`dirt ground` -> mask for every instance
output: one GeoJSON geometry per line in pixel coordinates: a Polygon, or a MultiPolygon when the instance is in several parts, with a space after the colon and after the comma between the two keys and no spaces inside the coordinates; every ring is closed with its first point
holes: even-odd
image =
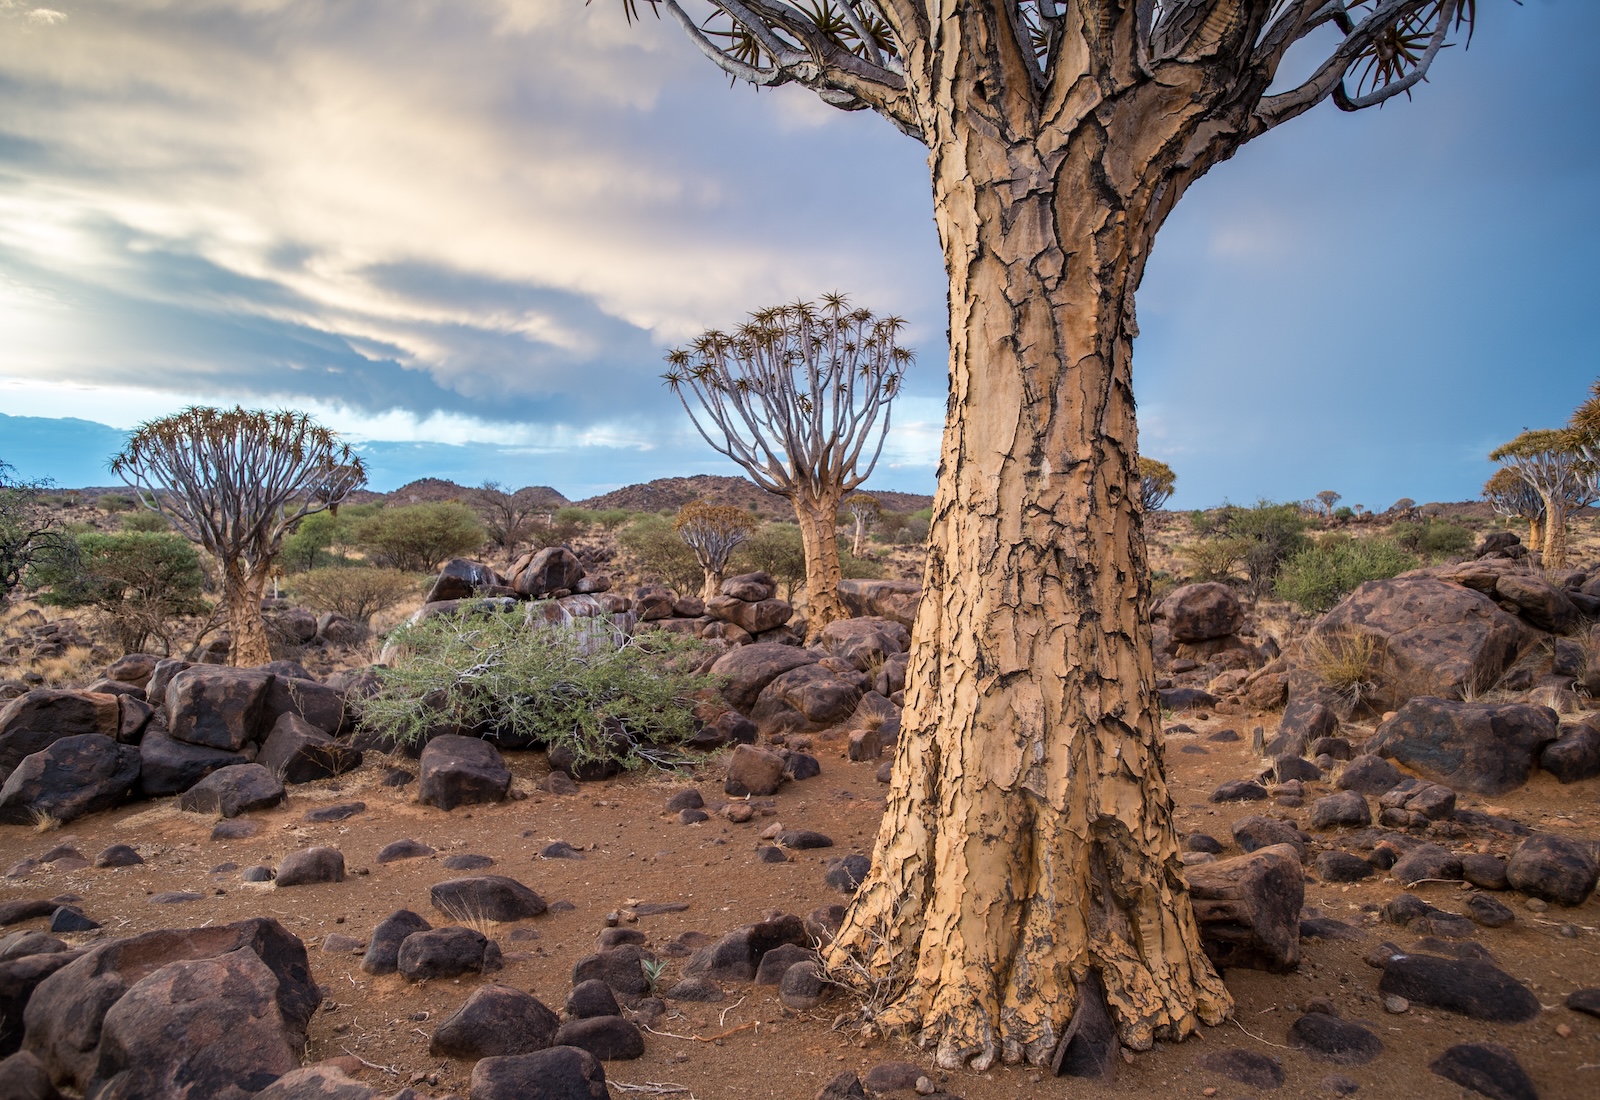
{"type": "MultiPolygon", "coordinates": [[[[684,911],[636,918],[655,950],[687,931],[716,935],[775,909],[801,914],[844,899],[824,883],[824,862],[852,851],[869,853],[884,803],[873,765],[847,762],[836,744],[816,744],[823,775],[787,786],[747,824],[680,825],[662,808],[670,793],[694,783],[711,805],[724,801],[715,760],[693,776],[634,775],[584,786],[578,795],[554,796],[537,789],[546,767],[541,753],[510,753],[519,800],[445,813],[413,802],[415,785],[395,790],[377,782],[391,762],[378,757],[341,779],[293,788],[283,807],[251,816],[261,830],[248,840],[212,841],[214,820],[150,802],[76,821],[58,833],[0,825],[0,868],[68,843],[89,857],[116,841],[135,845],[147,863],[124,869],[36,870],[22,878],[0,878],[0,900],[73,894],[104,930],[65,938],[77,940],[273,915],[306,941],[325,1002],[312,1021],[308,1062],[342,1057],[361,1079],[390,1092],[410,1083],[424,1096],[466,1095],[471,1064],[428,1054],[430,1033],[482,981],[527,989],[559,1012],[569,989],[572,965],[592,950],[609,913],[639,902],[686,902],[684,911]],[[323,951],[330,933],[365,939],[384,916],[404,906],[444,925],[448,919],[429,907],[429,886],[460,874],[441,865],[458,852],[490,856],[493,872],[517,878],[556,905],[540,919],[487,927],[504,952],[505,968],[494,975],[416,984],[361,972],[359,951],[323,951]],[[350,874],[343,883],[281,889],[242,882],[240,871],[314,844],[341,848],[350,874]],[[830,834],[836,848],[792,853],[787,864],[758,863],[759,834],[777,822],[830,834]],[[408,837],[437,848],[435,856],[384,865],[373,861],[380,847],[408,837]],[[366,803],[366,811],[339,823],[306,824],[306,810],[352,799],[366,803]],[[583,860],[540,860],[539,849],[558,838],[583,851],[583,860]],[[204,895],[183,904],[152,904],[151,896],[173,890],[204,895]]],[[[1239,1005],[1234,1019],[1183,1044],[1165,1044],[1125,1061],[1111,1087],[1009,1066],[982,1073],[938,1073],[925,1054],[900,1041],[859,1042],[831,1025],[850,1003],[838,996],[808,1015],[785,1010],[772,987],[727,985],[727,1000],[714,1004],[669,1003],[669,1014],[648,1033],[644,1058],[605,1066],[615,1096],[811,1099],[836,1074],[892,1060],[915,1060],[946,1090],[971,1100],[1053,1097],[1253,1096],[1258,1090],[1197,1069],[1195,1059],[1207,1052],[1238,1046],[1279,1058],[1288,1077],[1275,1096],[1332,1096],[1325,1078],[1342,1073],[1372,1097],[1462,1097],[1470,1094],[1427,1071],[1428,1062],[1456,1042],[1488,1040],[1512,1047],[1546,1099],[1600,1096],[1600,1021],[1561,1007],[1568,991],[1600,984],[1600,901],[1536,914],[1507,894],[1519,917],[1512,927],[1477,934],[1503,968],[1530,984],[1548,1010],[1530,1024],[1487,1025],[1427,1008],[1389,1016],[1376,994],[1379,973],[1362,956],[1385,938],[1409,948],[1416,938],[1378,921],[1374,910],[1401,888],[1382,874],[1352,887],[1307,882],[1306,905],[1362,929],[1360,941],[1308,941],[1300,970],[1284,977],[1237,969],[1226,976],[1239,1005]],[[1308,997],[1330,997],[1343,1017],[1368,1021],[1387,1049],[1367,1066],[1334,1066],[1287,1047],[1286,1031],[1308,997]]],[[[1245,813],[1277,811],[1274,803],[1211,805],[1206,796],[1219,782],[1252,773],[1251,728],[1261,721],[1185,714],[1167,746],[1181,829],[1231,841],[1229,822],[1245,813]],[[1237,743],[1207,740],[1223,727],[1239,730],[1237,743]]],[[[1493,802],[1463,798],[1463,806],[1498,809],[1536,829],[1600,836],[1600,779],[1563,787],[1541,773],[1527,788],[1493,802]]],[[[1460,913],[1465,896],[1455,884],[1417,887],[1433,905],[1460,913]]],[[[659,988],[671,988],[686,960],[667,957],[659,988]]]]}

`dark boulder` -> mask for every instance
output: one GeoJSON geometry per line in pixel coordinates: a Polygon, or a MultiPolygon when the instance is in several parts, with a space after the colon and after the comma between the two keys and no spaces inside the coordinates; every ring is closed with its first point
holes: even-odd
{"type": "Polygon", "coordinates": [[[420,782],[419,801],[446,810],[465,805],[503,801],[509,792],[511,775],[503,757],[494,746],[481,739],[450,734],[433,738],[422,752],[420,762],[420,782]]]}
{"type": "Polygon", "coordinates": [[[1413,699],[1379,727],[1373,743],[1376,750],[1443,784],[1481,794],[1497,795],[1524,785],[1543,746],[1558,737],[1559,719],[1550,708],[1519,704],[1469,703],[1426,697],[1413,699]]]}
{"type": "Polygon", "coordinates": [[[1581,905],[1594,890],[1600,870],[1592,845],[1569,837],[1540,834],[1530,837],[1518,846],[1507,865],[1506,875],[1509,886],[1532,896],[1568,907],[1581,905]]]}
{"type": "Polygon", "coordinates": [[[139,775],[139,748],[121,744],[102,734],[85,734],[62,738],[23,759],[0,787],[0,822],[24,824],[46,815],[60,822],[72,821],[86,814],[112,808],[122,802],[131,791],[139,775]]]}
{"type": "Polygon", "coordinates": [[[1244,608],[1231,588],[1219,582],[1205,582],[1179,587],[1162,600],[1156,614],[1165,618],[1173,641],[1183,643],[1201,642],[1236,634],[1244,622],[1244,608]]]}
{"type": "Polygon", "coordinates": [[[474,1100],[611,1100],[601,1063],[587,1051],[567,1045],[521,1055],[482,1058],[473,1067],[469,1089],[474,1100]]]}
{"type": "Polygon", "coordinates": [[[1532,1019],[1540,1013],[1539,1000],[1526,986],[1490,963],[1479,960],[1401,954],[1389,959],[1379,984],[1380,992],[1484,1021],[1514,1023],[1532,1019]]]}
{"type": "Polygon", "coordinates": [[[474,990],[462,1007],[442,1022],[432,1037],[429,1050],[432,1054],[467,1059],[525,1054],[550,1047],[561,1023],[557,1015],[534,996],[509,986],[490,984],[474,990]]]}
{"type": "Polygon", "coordinates": [[[167,729],[174,740],[235,752],[251,741],[259,741],[270,727],[267,709],[267,695],[274,679],[273,674],[264,670],[212,665],[195,665],[178,672],[167,686],[164,697],[167,729]]]}
{"type": "Polygon", "coordinates": [[[566,546],[554,546],[525,554],[514,563],[506,579],[508,586],[524,597],[543,598],[562,591],[572,591],[577,582],[585,576],[584,566],[566,546]]]}
{"type": "Polygon", "coordinates": [[[1600,775],[1600,732],[1587,721],[1562,730],[1558,739],[1544,746],[1539,755],[1539,766],[1555,777],[1560,783],[1567,784],[1600,775]]]}
{"type": "Polygon", "coordinates": [[[115,694],[38,688],[13,698],[0,709],[0,782],[4,781],[25,757],[42,750],[55,741],[67,737],[96,734],[116,739],[121,728],[121,703],[115,694]]]}
{"type": "Polygon", "coordinates": [[[460,976],[464,974],[486,972],[498,968],[500,957],[499,949],[481,933],[471,928],[454,926],[412,933],[401,943],[397,957],[397,970],[408,981],[419,981],[460,976]]]}
{"type": "Polygon", "coordinates": [[[1495,1100],[1540,1100],[1537,1090],[1513,1052],[1501,1043],[1465,1043],[1450,1047],[1428,1066],[1432,1072],[1454,1083],[1495,1100]]]}
{"type": "Polygon", "coordinates": [[[642,1034],[634,1024],[619,1016],[596,1016],[565,1022],[556,1033],[554,1041],[557,1046],[575,1047],[588,1052],[601,1061],[628,1060],[639,1058],[644,1054],[645,1046],[642,1034]]]}
{"type": "Polygon", "coordinates": [[[547,911],[547,905],[538,894],[514,879],[499,874],[455,879],[436,884],[429,890],[432,906],[456,920],[476,922],[482,920],[508,923],[538,916],[547,911]]]}
{"type": "Polygon", "coordinates": [[[303,885],[343,882],[345,875],[345,864],[343,855],[336,847],[318,846],[291,852],[282,859],[274,881],[278,887],[283,888],[303,885]]]}
{"type": "Polygon", "coordinates": [[[332,777],[360,766],[364,754],[348,744],[334,739],[295,713],[285,713],[277,719],[262,746],[256,761],[268,768],[285,783],[304,783],[332,777]]]}
{"type": "Polygon", "coordinates": [[[374,930],[361,964],[363,971],[375,975],[382,975],[396,972],[401,944],[413,933],[431,930],[432,926],[425,918],[409,910],[401,909],[391,914],[378,924],[374,930]]]}
{"type": "Polygon", "coordinates": [[[215,813],[227,819],[252,810],[270,808],[279,804],[285,797],[284,785],[261,764],[250,763],[220,768],[207,776],[180,796],[178,801],[179,809],[196,813],[215,813]]]}
{"type": "Polygon", "coordinates": [[[144,797],[153,798],[181,794],[218,769],[250,762],[243,753],[200,746],[172,739],[163,728],[151,727],[139,741],[140,769],[138,786],[144,797]]]}
{"type": "Polygon", "coordinates": [[[765,689],[778,677],[790,671],[816,662],[816,655],[801,648],[774,643],[756,643],[734,649],[716,660],[711,669],[712,675],[723,679],[722,694],[735,711],[748,715],[765,689]]]}

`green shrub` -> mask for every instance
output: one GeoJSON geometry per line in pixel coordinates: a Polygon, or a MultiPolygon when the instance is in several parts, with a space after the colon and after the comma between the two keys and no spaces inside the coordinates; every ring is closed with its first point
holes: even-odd
{"type": "Polygon", "coordinates": [[[367,624],[372,616],[420,594],[429,577],[394,569],[353,566],[334,566],[314,569],[289,577],[287,588],[296,601],[313,610],[338,613],[358,623],[367,624]]]}
{"type": "Polygon", "coordinates": [[[528,625],[541,622],[538,605],[509,610],[439,616],[396,629],[388,638],[400,654],[392,668],[377,668],[380,690],[363,704],[363,727],[408,745],[443,725],[481,733],[568,747],[580,763],[611,758],[628,767],[675,762],[674,748],[696,732],[692,713],[697,694],[712,687],[710,679],[691,672],[704,654],[703,643],[680,635],[653,631],[632,640],[573,628],[528,625]]]}
{"type": "Polygon", "coordinates": [[[1347,522],[1354,519],[1355,513],[1353,509],[1349,506],[1340,506],[1334,510],[1332,514],[1333,518],[1340,521],[1347,522]]]}
{"type": "Polygon", "coordinates": [[[120,493],[109,493],[99,496],[97,503],[99,508],[109,513],[131,512],[138,504],[131,495],[120,493]]]}
{"type": "Polygon", "coordinates": [[[414,573],[430,572],[445,559],[471,554],[481,549],[487,538],[486,532],[471,509],[460,503],[428,503],[384,509],[359,523],[354,534],[356,545],[363,549],[375,564],[414,573]]]}
{"type": "Polygon", "coordinates": [[[1388,536],[1407,551],[1434,561],[1464,554],[1471,550],[1475,544],[1475,536],[1467,528],[1437,518],[1425,518],[1421,520],[1405,520],[1394,523],[1388,528],[1388,536]]]}
{"type": "Polygon", "coordinates": [[[630,556],[637,571],[681,593],[698,593],[703,585],[703,572],[693,551],[677,534],[670,519],[657,515],[646,514],[639,516],[618,534],[617,541],[630,556]]]}
{"type": "Polygon", "coordinates": [[[360,520],[342,509],[338,516],[329,511],[316,512],[301,520],[294,532],[284,539],[279,560],[287,573],[303,572],[321,566],[344,561],[343,555],[332,552],[335,546],[350,546],[354,541],[360,520]]]}
{"type": "Polygon", "coordinates": [[[1355,539],[1340,535],[1331,535],[1293,555],[1283,566],[1276,583],[1276,593],[1307,612],[1324,613],[1351,591],[1366,581],[1389,578],[1416,566],[1418,561],[1397,543],[1387,538],[1355,539]]]}
{"type": "Polygon", "coordinates": [[[162,533],[172,531],[171,525],[167,518],[159,513],[145,508],[122,514],[118,523],[118,530],[124,532],[149,532],[162,533]]]}
{"type": "Polygon", "coordinates": [[[784,587],[786,594],[791,595],[797,585],[803,584],[807,572],[801,534],[796,523],[774,522],[763,526],[740,547],[735,557],[735,568],[742,572],[761,570],[767,572],[784,587]]]}
{"type": "Polygon", "coordinates": [[[86,533],[78,535],[75,559],[60,559],[37,571],[33,581],[50,587],[38,597],[41,603],[71,608],[92,607],[100,616],[100,628],[127,652],[140,652],[151,639],[157,640],[165,652],[171,653],[177,619],[203,613],[208,609],[202,597],[205,576],[198,553],[188,540],[174,533],[123,531],[115,533],[86,533]]]}

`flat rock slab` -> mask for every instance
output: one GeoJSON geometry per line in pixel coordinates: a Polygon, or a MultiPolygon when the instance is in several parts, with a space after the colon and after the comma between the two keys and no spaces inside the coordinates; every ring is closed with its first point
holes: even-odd
{"type": "Polygon", "coordinates": [[[1499,1043],[1467,1043],[1454,1046],[1443,1052],[1429,1067],[1432,1072],[1452,1082],[1496,1100],[1539,1100],[1537,1090],[1512,1051],[1499,1043]]]}
{"type": "Polygon", "coordinates": [[[434,907],[458,920],[488,920],[498,922],[511,922],[538,916],[544,913],[548,907],[542,898],[520,882],[505,876],[488,875],[454,879],[436,884],[430,889],[430,899],[434,907]]]}
{"type": "Polygon", "coordinates": [[[1494,1022],[1524,1022],[1537,1016],[1541,1010],[1537,997],[1518,980],[1489,963],[1476,960],[1401,954],[1389,960],[1379,984],[1379,991],[1384,994],[1401,996],[1410,1001],[1455,1012],[1470,1018],[1494,1022]]]}
{"type": "Polygon", "coordinates": [[[1275,1058],[1241,1048],[1232,1048],[1205,1054],[1195,1060],[1195,1065],[1202,1070],[1220,1075],[1243,1084],[1262,1089],[1275,1089],[1282,1086],[1287,1077],[1280,1062],[1275,1058]]]}

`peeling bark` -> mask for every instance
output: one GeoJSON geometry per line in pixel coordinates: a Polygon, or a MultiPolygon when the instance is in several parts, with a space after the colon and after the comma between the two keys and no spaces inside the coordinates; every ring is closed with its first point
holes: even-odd
{"type": "Polygon", "coordinates": [[[1560,569],[1566,567],[1568,541],[1567,537],[1566,502],[1564,498],[1553,494],[1541,494],[1545,509],[1544,526],[1542,537],[1542,564],[1545,569],[1560,569]]]}

